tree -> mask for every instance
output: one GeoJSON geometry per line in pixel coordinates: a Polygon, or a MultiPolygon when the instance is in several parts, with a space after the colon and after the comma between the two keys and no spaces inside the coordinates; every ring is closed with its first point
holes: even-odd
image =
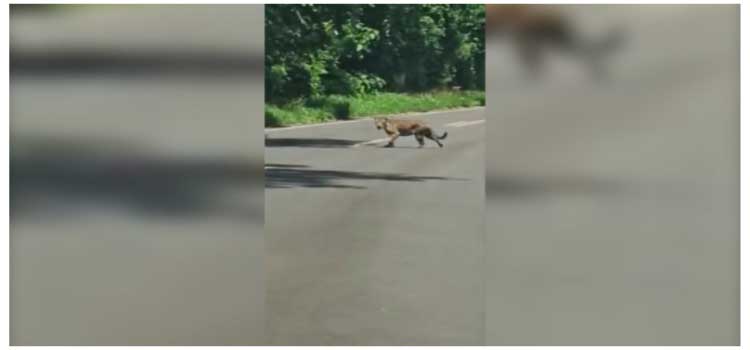
{"type": "Polygon", "coordinates": [[[484,89],[484,5],[266,5],[266,50],[265,65],[267,102],[280,103],[294,99],[334,94],[345,95],[358,95],[386,91],[407,91],[414,92],[456,86],[466,89],[484,89]]]}

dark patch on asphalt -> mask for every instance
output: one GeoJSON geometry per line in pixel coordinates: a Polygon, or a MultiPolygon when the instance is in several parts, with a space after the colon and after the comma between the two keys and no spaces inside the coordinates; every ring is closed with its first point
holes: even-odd
{"type": "Polygon", "coordinates": [[[265,147],[300,147],[323,148],[330,148],[349,147],[367,141],[357,140],[322,138],[267,138],[265,141],[265,147]]]}
{"type": "Polygon", "coordinates": [[[364,189],[364,186],[349,185],[341,183],[342,181],[353,180],[373,180],[388,181],[421,182],[434,180],[437,181],[464,181],[467,179],[454,178],[435,176],[420,176],[390,173],[363,172],[351,171],[327,170],[320,170],[310,169],[303,165],[299,165],[280,164],[282,165],[267,164],[265,171],[265,188],[295,188],[299,187],[316,188],[339,188],[364,189]]]}

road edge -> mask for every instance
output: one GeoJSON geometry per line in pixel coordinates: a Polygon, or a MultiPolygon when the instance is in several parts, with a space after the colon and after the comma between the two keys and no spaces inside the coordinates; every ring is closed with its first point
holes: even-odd
{"type": "Polygon", "coordinates": [[[275,128],[264,128],[264,132],[267,134],[271,133],[297,129],[345,124],[361,122],[369,120],[373,118],[391,116],[401,117],[408,116],[428,116],[436,114],[441,114],[453,112],[464,112],[485,109],[487,106],[477,106],[475,107],[470,107],[446,109],[436,110],[424,112],[412,112],[397,114],[385,114],[363,117],[353,120],[335,121],[320,123],[298,125],[275,128]]]}

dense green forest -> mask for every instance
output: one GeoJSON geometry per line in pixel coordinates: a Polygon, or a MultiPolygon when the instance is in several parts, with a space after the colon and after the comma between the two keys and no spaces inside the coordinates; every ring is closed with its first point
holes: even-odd
{"type": "Polygon", "coordinates": [[[356,5],[266,5],[266,48],[265,52],[266,96],[267,102],[282,103],[298,98],[332,95],[352,96],[382,91],[399,92],[418,92],[457,86],[465,90],[484,90],[484,5],[372,5],[360,4],[356,5]]]}

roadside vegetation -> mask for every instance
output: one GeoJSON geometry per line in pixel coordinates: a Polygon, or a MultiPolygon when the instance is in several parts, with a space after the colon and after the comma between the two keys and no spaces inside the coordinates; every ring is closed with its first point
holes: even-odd
{"type": "Polygon", "coordinates": [[[293,102],[280,106],[267,104],[265,110],[266,127],[274,127],[339,120],[345,120],[376,115],[394,114],[412,112],[422,112],[455,108],[480,106],[484,105],[484,91],[472,91],[460,92],[444,91],[415,94],[383,93],[358,96],[343,96],[337,95],[313,98],[293,102]]]}
{"type": "Polygon", "coordinates": [[[376,115],[417,112],[484,105],[484,5],[365,5],[266,5],[265,108],[266,126],[271,127],[339,120],[376,115]]]}

